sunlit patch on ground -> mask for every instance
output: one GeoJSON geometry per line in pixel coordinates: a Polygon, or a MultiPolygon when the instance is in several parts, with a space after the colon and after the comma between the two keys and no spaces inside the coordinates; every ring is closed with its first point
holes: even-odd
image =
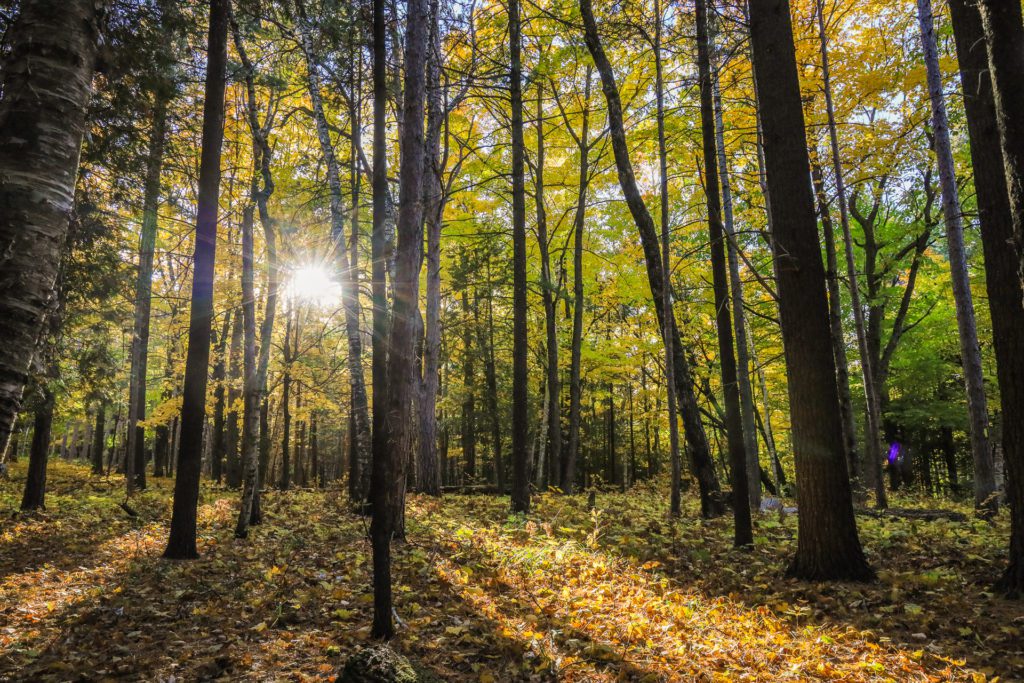
{"type": "MultiPolygon", "coordinates": [[[[408,541],[396,545],[396,604],[400,623],[397,647],[450,681],[880,680],[1012,680],[1024,677],[1024,606],[988,594],[986,579],[995,576],[1007,524],[861,520],[866,547],[882,578],[875,586],[807,584],[780,578],[796,530],[793,518],[761,517],[754,550],[731,550],[728,519],[701,523],[690,509],[680,522],[670,524],[657,491],[639,489],[626,494],[598,495],[597,512],[588,511],[584,497],[539,496],[529,519],[508,517],[506,499],[453,495],[441,502],[412,495],[409,500],[408,541]]],[[[202,559],[193,563],[160,560],[169,514],[170,481],[160,479],[132,503],[137,519],[121,511],[122,480],[94,478],[77,465],[53,464],[48,512],[28,517],[15,513],[23,465],[14,468],[13,481],[0,483],[0,509],[6,521],[0,531],[0,679],[28,680],[105,679],[258,679],[317,680],[333,676],[350,651],[369,637],[371,602],[366,520],[349,513],[337,491],[269,493],[264,500],[267,520],[246,543],[231,538],[237,493],[205,487],[200,516],[202,559]]]]}

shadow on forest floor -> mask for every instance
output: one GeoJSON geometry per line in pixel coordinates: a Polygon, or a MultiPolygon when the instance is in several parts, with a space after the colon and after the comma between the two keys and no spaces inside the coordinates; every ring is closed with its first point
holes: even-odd
{"type": "MultiPolygon", "coordinates": [[[[593,515],[582,497],[539,496],[528,520],[507,516],[507,499],[473,496],[435,500],[414,496],[409,499],[408,542],[396,543],[396,609],[402,621],[396,646],[449,681],[517,681],[710,680],[718,678],[876,680],[971,680],[971,668],[987,667],[1007,680],[1021,677],[1022,606],[986,594],[984,581],[995,575],[1006,524],[861,521],[866,547],[882,579],[872,586],[809,584],[780,579],[782,567],[792,548],[795,519],[761,518],[753,551],[730,549],[730,520],[667,522],[658,492],[641,488],[624,495],[600,495],[593,515]]],[[[53,508],[43,518],[19,519],[3,529],[2,549],[36,547],[47,556],[27,560],[0,555],[7,577],[0,579],[0,679],[29,680],[103,679],[320,679],[333,676],[351,649],[367,641],[372,608],[366,520],[350,514],[338,492],[293,491],[265,496],[266,521],[246,543],[231,538],[236,494],[205,489],[200,518],[202,560],[191,562],[161,561],[169,492],[164,481],[135,503],[141,518],[132,521],[117,509],[113,494],[94,496],[79,485],[86,471],[60,462],[53,508]]],[[[0,483],[0,503],[6,511],[15,483],[0,483]]]]}

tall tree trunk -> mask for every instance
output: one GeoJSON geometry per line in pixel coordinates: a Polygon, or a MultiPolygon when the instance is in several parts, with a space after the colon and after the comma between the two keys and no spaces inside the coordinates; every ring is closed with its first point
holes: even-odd
{"type": "MultiPolygon", "coordinates": [[[[395,275],[395,295],[388,346],[387,391],[382,397],[385,407],[382,458],[374,457],[371,489],[373,516],[370,529],[373,556],[374,612],[372,636],[388,640],[393,636],[390,541],[403,519],[406,467],[412,451],[412,402],[416,356],[414,330],[418,313],[418,297],[423,231],[423,206],[425,65],[429,31],[411,31],[406,35],[405,58],[405,80],[401,142],[400,184],[395,275]]],[[[410,25],[423,27],[430,21],[428,0],[407,0],[407,14],[410,25]]]]}
{"type": "Polygon", "coordinates": [[[292,385],[291,364],[293,359],[292,352],[292,338],[295,333],[295,310],[287,310],[286,317],[286,332],[283,347],[283,368],[281,404],[282,408],[282,434],[281,438],[282,458],[281,478],[279,484],[280,490],[286,490],[290,487],[291,479],[291,432],[292,416],[291,411],[292,395],[292,385]]]}
{"type": "Polygon", "coordinates": [[[719,83],[718,66],[714,75],[714,94],[713,100],[716,130],[717,150],[722,193],[724,227],[727,238],[726,251],[729,275],[729,287],[732,306],[733,329],[735,336],[738,386],[739,390],[744,444],[747,463],[747,473],[748,501],[752,509],[758,508],[760,504],[760,486],[759,479],[760,469],[752,385],[750,377],[750,360],[745,319],[743,288],[739,267],[739,251],[734,222],[731,184],[726,154],[723,113],[719,83]]]}
{"type": "Polygon", "coordinates": [[[589,118],[592,69],[589,64],[586,69],[581,127],[577,146],[580,154],[578,188],[573,227],[574,235],[573,262],[573,312],[570,367],[570,405],[568,450],[563,461],[560,479],[562,490],[567,494],[572,494],[576,487],[576,471],[580,448],[581,374],[581,361],[584,297],[583,270],[583,251],[587,196],[590,177],[589,160],[589,118]]]}
{"type": "MultiPolygon", "coordinates": [[[[734,543],[737,547],[753,544],[750,506],[756,502],[749,500],[747,463],[736,364],[733,345],[732,324],[729,301],[729,287],[719,189],[718,164],[713,106],[713,90],[707,10],[707,0],[696,0],[696,17],[701,121],[705,178],[705,192],[707,203],[719,360],[725,403],[726,436],[731,470],[734,517],[734,543]]],[[[757,487],[757,506],[760,497],[757,487]]]]}
{"type": "MultiPolygon", "coordinates": [[[[304,5],[301,1],[296,3],[303,49],[307,64],[307,84],[313,106],[318,138],[327,173],[328,185],[330,192],[331,235],[343,280],[346,284],[342,291],[348,349],[348,363],[352,409],[355,414],[357,451],[359,464],[369,463],[372,440],[368,402],[363,373],[358,275],[351,263],[345,244],[346,219],[340,169],[323,106],[318,62],[313,51],[312,30],[305,13],[304,5]]],[[[360,503],[365,499],[364,478],[360,476],[356,502],[360,503]]],[[[358,206],[358,189],[354,189],[353,194],[354,207],[358,206]]],[[[354,123],[352,129],[353,138],[358,138],[354,123]]],[[[353,100],[358,96],[353,92],[353,100]]]]}
{"type": "Polygon", "coordinates": [[[988,430],[988,414],[981,358],[963,236],[963,228],[947,117],[933,21],[931,0],[917,0],[918,14],[931,108],[934,143],[942,195],[942,205],[946,228],[952,284],[959,333],[961,357],[968,403],[972,457],[974,465],[974,490],[976,508],[993,512],[998,508],[993,460],[989,449],[988,430]]]}
{"type": "Polygon", "coordinates": [[[103,455],[106,435],[105,425],[106,407],[107,409],[106,401],[98,401],[96,409],[95,425],[93,431],[93,440],[90,452],[90,458],[92,462],[92,472],[95,474],[102,474],[103,455]]]}
{"type": "MultiPolygon", "coordinates": [[[[493,299],[488,296],[488,303],[486,327],[477,324],[479,345],[484,354],[487,410],[490,423],[491,437],[497,492],[502,496],[505,492],[505,468],[503,458],[503,448],[501,430],[501,417],[499,413],[499,408],[494,350],[493,317],[493,299]]],[[[490,258],[488,254],[487,279],[490,284],[490,258]]]]}
{"type": "MultiPolygon", "coordinates": [[[[236,538],[247,538],[248,527],[252,519],[253,504],[259,485],[259,467],[257,445],[259,434],[259,412],[260,392],[258,384],[256,353],[256,322],[254,272],[254,216],[256,196],[259,192],[257,179],[254,172],[250,195],[250,202],[245,208],[242,223],[242,277],[241,281],[243,330],[243,412],[241,442],[242,494],[239,514],[234,533],[236,538]]],[[[255,159],[259,159],[261,150],[254,144],[255,159]]]]}
{"type": "Polygon", "coordinates": [[[429,4],[431,19],[426,71],[427,89],[427,119],[425,149],[424,188],[424,216],[427,245],[426,251],[425,334],[420,406],[419,465],[419,487],[422,492],[434,496],[441,496],[442,476],[438,458],[437,429],[437,402],[439,387],[439,368],[441,345],[441,286],[440,269],[443,198],[440,144],[445,115],[441,87],[441,50],[438,18],[439,0],[430,0],[429,4]]]}
{"type": "Polygon", "coordinates": [[[875,488],[875,503],[878,508],[887,508],[887,501],[881,473],[880,430],[880,407],[874,372],[872,366],[859,290],[852,235],[850,227],[845,182],[843,177],[831,85],[831,73],[824,22],[824,9],[823,0],[819,0],[817,9],[820,47],[831,155],[844,242],[847,275],[859,351],[866,406],[865,452],[875,488]]]}
{"type": "Polygon", "coordinates": [[[213,281],[216,243],[218,200],[221,172],[220,165],[223,136],[224,102],[229,0],[210,0],[210,13],[200,169],[188,351],[186,362],[181,419],[181,439],[175,487],[170,535],[164,557],[171,559],[192,559],[198,557],[196,542],[196,521],[201,463],[201,452],[210,346],[210,328],[213,311],[213,281]]]}
{"type": "Polygon", "coordinates": [[[128,434],[126,473],[127,493],[131,495],[135,487],[145,488],[145,456],[144,451],[145,429],[137,424],[146,418],[146,385],[152,290],[153,261],[157,228],[164,143],[166,132],[167,106],[167,96],[159,90],[154,93],[152,121],[148,151],[143,206],[143,214],[139,246],[139,260],[136,284],[134,325],[132,338],[129,401],[128,434]]]}
{"type": "MultiPolygon", "coordinates": [[[[243,317],[236,312],[233,317],[229,351],[229,358],[227,380],[228,384],[227,393],[226,448],[226,462],[225,475],[226,485],[231,489],[239,488],[241,484],[241,463],[239,457],[239,425],[238,402],[241,393],[238,385],[242,370],[241,365],[243,324],[243,317]]],[[[243,297],[242,305],[244,310],[245,301],[243,297]]]]}
{"type": "Polygon", "coordinates": [[[468,292],[464,288],[461,294],[461,301],[463,317],[463,348],[464,358],[463,362],[464,394],[462,406],[462,433],[461,444],[463,452],[464,470],[467,483],[472,483],[477,474],[476,467],[475,397],[474,392],[475,374],[473,364],[473,354],[471,349],[472,335],[472,326],[469,305],[468,292]]]}
{"type": "Polygon", "coordinates": [[[845,458],[834,361],[830,344],[825,280],[816,223],[790,13],[788,0],[762,0],[750,4],[750,27],[768,185],[771,196],[787,200],[772,202],[772,234],[777,273],[784,351],[787,363],[793,450],[796,461],[799,515],[797,552],[789,573],[808,579],[871,579],[873,572],[865,560],[858,537],[845,458]]]}
{"type": "Polygon", "coordinates": [[[508,8],[509,18],[511,114],[513,285],[513,347],[511,508],[514,513],[527,513],[530,507],[528,445],[529,437],[528,374],[527,358],[528,354],[526,252],[523,113],[521,63],[521,21],[519,0],[509,0],[508,8]]]}
{"type": "Polygon", "coordinates": [[[812,154],[812,181],[817,199],[822,228],[826,258],[826,280],[828,296],[831,340],[837,373],[837,384],[843,428],[843,435],[848,469],[854,489],[858,488],[859,463],[857,455],[856,428],[849,379],[849,367],[843,330],[840,288],[834,231],[822,172],[820,166],[812,154]]]}
{"type": "Polygon", "coordinates": [[[210,464],[213,478],[219,485],[222,480],[225,456],[227,447],[226,442],[226,398],[227,388],[225,383],[229,332],[231,328],[232,310],[225,311],[223,323],[219,331],[214,331],[213,344],[215,348],[216,359],[212,371],[212,379],[215,383],[214,396],[214,412],[211,437],[212,443],[210,464]]]}
{"type": "Polygon", "coordinates": [[[0,397],[0,454],[5,450],[17,416],[30,365],[51,300],[71,214],[93,72],[99,28],[104,3],[96,0],[26,0],[9,31],[3,66],[0,108],[0,207],[0,293],[0,397]]]}
{"type": "Polygon", "coordinates": [[[371,267],[372,364],[371,379],[373,394],[371,448],[371,470],[375,470],[378,461],[383,462],[387,457],[383,423],[385,412],[383,397],[386,393],[388,326],[387,268],[389,205],[388,199],[386,111],[387,105],[387,29],[386,0],[372,0],[372,44],[373,132],[371,267]]]}
{"type": "Polygon", "coordinates": [[[546,387],[548,394],[547,403],[549,407],[546,414],[547,460],[554,473],[561,467],[561,446],[562,440],[560,407],[561,386],[559,368],[559,347],[556,323],[556,283],[551,271],[547,222],[544,199],[544,166],[545,162],[544,145],[543,84],[538,81],[536,118],[537,154],[535,176],[535,196],[538,238],[541,258],[541,287],[545,318],[547,360],[546,387]]]}
{"type": "MultiPolygon", "coordinates": [[[[997,366],[996,371],[1002,406],[1002,446],[1008,474],[1007,485],[1011,500],[1024,501],[1024,312],[1021,282],[1018,277],[1020,266],[1018,253],[1005,247],[1013,238],[1013,217],[1004,167],[983,25],[977,5],[969,0],[950,0],[950,5],[968,127],[987,278],[987,288],[997,366]]],[[[1024,510],[1018,501],[1010,513],[1012,522],[1010,563],[998,587],[1010,594],[1024,594],[1024,510]]]]}
{"type": "MultiPolygon", "coordinates": [[[[672,312],[671,257],[669,237],[669,208],[666,135],[665,128],[664,83],[661,49],[663,22],[660,0],[655,0],[655,30],[654,53],[656,72],[657,121],[659,160],[659,183],[661,270],[664,286],[661,294],[663,311],[672,312]]],[[[675,340],[671,333],[668,315],[663,315],[661,324],[665,350],[665,365],[671,473],[670,514],[675,517],[681,515],[681,464],[676,397],[673,389],[676,374],[674,348],[675,340]]]]}
{"type": "Polygon", "coordinates": [[[602,87],[608,107],[609,127],[620,185],[639,233],[644,251],[648,278],[654,301],[659,324],[669,334],[662,333],[666,347],[671,349],[675,394],[680,404],[692,467],[700,487],[702,516],[713,517],[722,514],[723,506],[709,446],[698,408],[688,362],[683,351],[672,307],[665,305],[666,289],[670,287],[662,259],[655,225],[636,184],[624,130],[622,106],[611,66],[604,52],[593,15],[591,0],[579,0],[585,28],[585,40],[602,80],[602,87]]]}
{"type": "Polygon", "coordinates": [[[35,411],[32,441],[24,491],[20,509],[24,511],[30,510],[45,509],[46,475],[51,431],[55,402],[54,394],[45,384],[41,389],[41,400],[35,411]]]}

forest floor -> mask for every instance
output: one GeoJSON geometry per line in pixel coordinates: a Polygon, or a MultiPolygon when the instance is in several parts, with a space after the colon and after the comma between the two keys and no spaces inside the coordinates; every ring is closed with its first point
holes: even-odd
{"type": "MultiPolygon", "coordinates": [[[[865,549],[880,578],[872,585],[807,583],[782,578],[794,546],[796,518],[758,517],[755,548],[742,552],[731,547],[731,520],[700,521],[691,506],[680,521],[670,523],[662,492],[641,485],[626,494],[598,494],[596,511],[588,511],[586,497],[538,496],[527,519],[508,517],[506,498],[450,495],[441,501],[410,495],[407,517],[408,541],[396,544],[396,610],[401,622],[396,647],[446,680],[503,683],[512,681],[825,680],[1024,680],[1024,602],[1005,601],[988,590],[1005,561],[1006,514],[993,523],[858,518],[865,549]]],[[[353,649],[368,640],[371,610],[369,547],[365,520],[348,512],[338,491],[269,492],[263,501],[267,521],[244,542],[232,537],[237,493],[204,486],[200,514],[200,561],[170,562],[161,559],[170,509],[170,480],[157,480],[133,501],[135,519],[121,509],[123,479],[91,477],[85,467],[59,462],[51,464],[47,512],[27,515],[17,512],[25,464],[14,465],[10,481],[0,482],[0,680],[313,680],[333,677],[353,649]]],[[[901,507],[939,505],[931,500],[903,500],[901,507]]]]}

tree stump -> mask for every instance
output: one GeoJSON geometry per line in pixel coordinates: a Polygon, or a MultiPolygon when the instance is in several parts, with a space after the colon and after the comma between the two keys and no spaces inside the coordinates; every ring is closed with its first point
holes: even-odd
{"type": "Polygon", "coordinates": [[[338,678],[338,683],[440,683],[440,679],[428,671],[414,665],[410,660],[387,645],[380,644],[358,649],[345,664],[338,678]]]}

